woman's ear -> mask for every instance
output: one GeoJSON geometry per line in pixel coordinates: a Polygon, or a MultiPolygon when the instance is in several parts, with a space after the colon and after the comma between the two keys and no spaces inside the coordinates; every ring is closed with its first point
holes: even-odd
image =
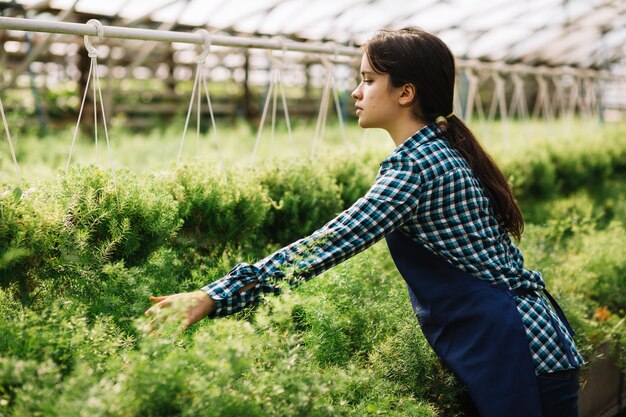
{"type": "Polygon", "coordinates": [[[409,83],[405,83],[401,88],[399,100],[399,104],[402,106],[410,106],[414,104],[416,94],[416,90],[414,85],[409,83]]]}

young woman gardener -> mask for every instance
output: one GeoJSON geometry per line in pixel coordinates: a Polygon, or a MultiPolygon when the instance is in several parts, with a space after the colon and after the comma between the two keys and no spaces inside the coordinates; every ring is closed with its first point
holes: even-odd
{"type": "Polygon", "coordinates": [[[578,368],[584,363],[572,340],[573,333],[562,312],[546,291],[541,273],[524,268],[522,255],[509,236],[519,239],[523,230],[523,218],[503,174],[461,120],[452,113],[455,71],[454,58],[445,44],[436,37],[414,27],[395,31],[382,31],[366,44],[361,66],[362,81],[352,94],[361,127],[387,129],[397,147],[380,165],[380,171],[370,190],[350,207],[310,236],[295,242],[254,264],[240,263],[224,277],[195,292],[151,298],[155,305],[147,311],[147,316],[171,304],[179,304],[186,312],[185,326],[208,316],[221,316],[233,313],[256,301],[262,293],[277,292],[276,281],[285,278],[284,267],[296,266],[297,277],[308,279],[347,259],[385,237],[393,260],[408,286],[410,298],[424,334],[437,354],[467,388],[480,415],[486,417],[577,416],[578,368]],[[547,296],[554,308],[541,295],[547,296]]]}

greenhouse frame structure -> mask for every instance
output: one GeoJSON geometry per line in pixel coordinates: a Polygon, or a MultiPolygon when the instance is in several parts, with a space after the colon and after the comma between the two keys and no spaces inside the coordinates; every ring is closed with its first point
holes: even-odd
{"type": "MultiPolygon", "coordinates": [[[[129,125],[147,126],[151,124],[150,115],[179,115],[186,104],[176,84],[192,78],[194,53],[187,44],[202,44],[202,39],[183,18],[194,2],[184,2],[173,19],[158,22],[159,13],[180,3],[176,1],[162,2],[132,19],[95,13],[78,7],[86,2],[74,0],[69,8],[55,9],[52,2],[9,2],[3,10],[19,15],[18,5],[22,4],[22,13],[49,17],[32,19],[0,17],[0,40],[3,46],[0,61],[6,69],[0,87],[2,93],[17,89],[29,89],[35,97],[45,96],[55,82],[70,81],[83,88],[89,62],[80,35],[97,35],[97,27],[83,23],[92,18],[119,25],[104,26],[104,39],[98,43],[107,93],[107,107],[112,115],[125,114],[129,125]],[[114,98],[124,94],[120,87],[122,80],[160,81],[141,103],[126,104],[114,98]]],[[[588,62],[589,67],[550,63],[535,65],[518,58],[489,61],[482,57],[457,56],[457,93],[454,111],[466,119],[477,117],[481,120],[543,118],[577,115],[599,119],[623,120],[625,107],[626,73],[620,72],[624,47],[613,50],[612,60],[588,62]]],[[[226,94],[217,94],[215,106],[216,115],[230,117],[241,115],[249,119],[258,117],[272,68],[272,56],[262,49],[274,50],[274,57],[279,56],[286,83],[298,88],[288,101],[292,114],[314,116],[317,112],[320,89],[324,82],[326,69],[321,62],[320,53],[333,58],[339,88],[344,91],[343,102],[349,101],[348,95],[357,78],[359,49],[352,40],[345,46],[328,38],[308,40],[294,33],[281,35],[256,33],[245,35],[207,25],[213,46],[206,68],[210,79],[238,86],[226,94]]],[[[624,10],[616,2],[605,2],[599,10],[615,7],[619,8],[614,28],[602,21],[604,36],[622,35],[625,31],[619,29],[619,19],[623,20],[624,10]]],[[[261,12],[266,18],[291,0],[275,1],[261,12]]],[[[39,105],[40,120],[47,120],[49,111],[58,104],[52,102],[39,105]]],[[[386,26],[401,25],[405,23],[398,17],[386,26]]]]}

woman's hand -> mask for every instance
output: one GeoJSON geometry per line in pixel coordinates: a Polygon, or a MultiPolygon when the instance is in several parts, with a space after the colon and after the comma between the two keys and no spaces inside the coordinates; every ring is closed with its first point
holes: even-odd
{"type": "Polygon", "coordinates": [[[180,314],[182,318],[181,326],[183,329],[193,324],[212,313],[214,310],[214,300],[206,293],[202,291],[194,291],[196,292],[181,293],[165,296],[150,296],[150,302],[156,303],[144,313],[148,317],[153,317],[150,323],[150,328],[154,329],[154,325],[158,322],[165,322],[172,314],[180,314]]]}

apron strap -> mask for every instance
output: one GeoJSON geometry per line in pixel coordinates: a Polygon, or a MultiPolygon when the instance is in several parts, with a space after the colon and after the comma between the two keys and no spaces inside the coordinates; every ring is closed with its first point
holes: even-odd
{"type": "Polygon", "coordinates": [[[559,305],[554,298],[547,290],[547,289],[542,290],[550,302],[555,311],[565,326],[571,336],[573,336],[576,334],[571,327],[562,310],[559,305]]]}

